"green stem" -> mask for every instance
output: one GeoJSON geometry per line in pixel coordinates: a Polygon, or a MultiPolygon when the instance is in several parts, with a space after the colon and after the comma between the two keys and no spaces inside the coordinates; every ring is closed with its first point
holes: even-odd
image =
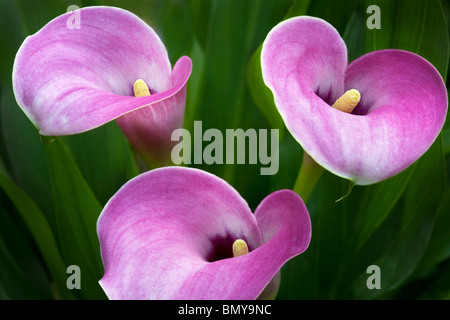
{"type": "Polygon", "coordinates": [[[141,154],[136,151],[135,152],[135,162],[138,168],[141,173],[151,170],[156,169],[167,166],[172,166],[174,165],[171,160],[170,158],[162,160],[163,159],[159,159],[142,154],[141,154]]]}
{"type": "Polygon", "coordinates": [[[322,174],[324,170],[321,166],[316,163],[305,151],[303,154],[303,159],[293,190],[295,192],[306,202],[314,189],[322,174]]]}

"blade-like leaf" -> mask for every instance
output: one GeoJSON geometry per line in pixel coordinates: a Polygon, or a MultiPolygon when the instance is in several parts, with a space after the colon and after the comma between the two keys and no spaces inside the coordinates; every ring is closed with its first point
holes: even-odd
{"type": "MultiPolygon", "coordinates": [[[[0,186],[8,196],[33,237],[52,278],[59,293],[59,297],[65,299],[69,299],[73,297],[65,285],[66,279],[66,267],[63,262],[58,249],[53,233],[44,216],[36,205],[26,193],[22,190],[0,170],[0,186]]],[[[16,249],[20,250],[17,244],[16,249]]],[[[2,221],[2,226],[5,224],[2,221]]]]}
{"type": "Polygon", "coordinates": [[[0,190],[0,287],[5,299],[47,299],[51,297],[50,290],[50,283],[40,258],[34,249],[34,244],[25,227],[13,219],[17,214],[14,209],[10,207],[5,195],[0,190]]]}
{"type": "Polygon", "coordinates": [[[115,122],[111,122],[97,129],[78,135],[64,137],[63,140],[71,152],[87,183],[94,193],[97,199],[104,205],[115,192],[127,181],[135,176],[139,173],[134,157],[133,153],[125,137],[115,122]]]}
{"type": "Polygon", "coordinates": [[[26,22],[22,17],[22,13],[18,10],[19,6],[18,1],[6,0],[0,2],[0,39],[1,47],[6,49],[0,51],[0,82],[2,86],[0,105],[0,151],[11,178],[33,199],[45,215],[49,223],[53,225],[53,206],[50,196],[50,188],[44,146],[35,128],[16,103],[12,87],[12,68],[15,55],[26,35],[26,22]]]}
{"type": "Polygon", "coordinates": [[[428,272],[432,268],[436,266],[440,263],[450,258],[450,213],[450,190],[447,191],[441,202],[436,214],[436,218],[432,236],[423,257],[415,272],[419,275],[428,272]]]}
{"type": "Polygon", "coordinates": [[[345,31],[344,38],[349,50],[349,62],[365,53],[388,48],[405,50],[417,53],[429,61],[438,69],[444,80],[446,79],[449,57],[449,36],[445,17],[439,0],[422,1],[418,0],[401,0],[393,2],[388,0],[367,1],[367,0],[355,11],[345,31]],[[369,29],[366,24],[369,15],[365,10],[371,5],[377,5],[380,9],[381,29],[369,29]]]}
{"type": "Polygon", "coordinates": [[[69,265],[76,265],[80,267],[81,273],[81,286],[80,295],[85,298],[103,298],[104,294],[97,282],[102,277],[102,266],[96,229],[96,222],[102,208],[84,179],[81,173],[66,147],[59,138],[54,141],[46,144],[46,151],[48,159],[53,198],[55,203],[55,217],[57,229],[57,238],[64,261],[69,265]]]}
{"type": "MultiPolygon", "coordinates": [[[[211,128],[215,128],[221,131],[224,138],[227,129],[256,129],[267,129],[268,125],[250,97],[245,79],[247,66],[256,47],[262,42],[270,28],[285,15],[291,4],[292,0],[276,1],[234,1],[202,1],[197,2],[195,13],[200,15],[195,31],[200,47],[195,50],[201,54],[203,67],[197,69],[194,60],[193,79],[200,78],[195,84],[195,91],[199,93],[193,101],[188,98],[188,103],[195,103],[195,107],[188,104],[189,116],[185,120],[185,128],[193,135],[194,120],[201,120],[203,132],[211,128]],[[195,74],[202,71],[201,75],[195,74]]],[[[229,163],[208,165],[203,163],[193,165],[222,177],[235,186],[248,201],[252,207],[261,201],[269,188],[268,177],[260,175],[260,164],[243,164],[229,163]],[[261,187],[254,188],[255,184],[261,187]]],[[[246,150],[240,150],[248,153],[248,145],[246,150]]],[[[203,147],[209,144],[205,141],[203,147]]]]}
{"type": "MultiPolygon", "coordinates": [[[[379,258],[372,260],[374,264],[379,266],[384,275],[381,280],[382,290],[367,290],[365,283],[367,276],[365,269],[362,276],[355,285],[358,298],[364,298],[373,297],[394,289],[401,285],[406,278],[412,274],[425,251],[432,234],[436,213],[445,191],[446,183],[446,177],[442,174],[444,167],[442,152],[442,142],[439,138],[431,149],[418,161],[409,186],[406,190],[402,202],[402,206],[392,212],[391,215],[398,215],[398,226],[395,236],[379,258]]],[[[379,237],[384,236],[379,233],[379,237]]]]}
{"type": "Polygon", "coordinates": [[[280,138],[282,141],[285,127],[283,121],[275,105],[273,95],[269,88],[265,84],[262,78],[261,63],[261,55],[262,45],[260,45],[251,58],[248,67],[246,77],[249,90],[253,100],[272,128],[280,130],[280,138]]]}

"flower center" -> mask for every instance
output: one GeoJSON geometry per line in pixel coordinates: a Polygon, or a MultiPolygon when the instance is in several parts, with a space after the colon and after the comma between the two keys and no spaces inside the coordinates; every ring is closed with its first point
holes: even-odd
{"type": "Polygon", "coordinates": [[[137,79],[133,85],[133,88],[135,97],[140,97],[151,96],[150,91],[147,85],[144,80],[140,79],[137,79]]]}
{"type": "Polygon", "coordinates": [[[360,102],[361,96],[359,91],[355,89],[352,89],[347,91],[339,98],[336,101],[332,106],[332,107],[336,109],[347,113],[351,113],[358,104],[360,102]]]}
{"type": "Polygon", "coordinates": [[[204,259],[209,262],[212,262],[221,260],[240,256],[245,254],[252,250],[252,247],[247,245],[246,241],[240,238],[235,235],[228,234],[225,236],[220,236],[209,239],[211,242],[211,248],[206,252],[204,252],[204,259]]]}
{"type": "Polygon", "coordinates": [[[247,244],[244,240],[240,239],[238,239],[232,244],[233,257],[238,257],[246,254],[250,252],[249,251],[247,244]]]}

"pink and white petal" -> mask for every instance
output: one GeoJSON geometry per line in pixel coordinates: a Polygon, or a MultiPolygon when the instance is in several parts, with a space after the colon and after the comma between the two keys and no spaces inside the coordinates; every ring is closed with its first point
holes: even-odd
{"type": "Polygon", "coordinates": [[[330,107],[344,92],[344,78],[347,65],[347,47],[335,28],[324,20],[312,17],[303,16],[286,20],[273,28],[269,33],[263,44],[261,59],[262,72],[265,83],[272,90],[276,106],[288,130],[304,149],[313,158],[323,165],[322,158],[333,158],[335,154],[334,137],[331,132],[335,125],[331,120],[338,113],[343,113],[330,107]]]}
{"type": "MultiPolygon", "coordinates": [[[[282,190],[271,194],[264,199],[255,211],[255,216],[264,239],[264,244],[246,255],[234,258],[217,261],[204,266],[195,273],[193,277],[188,278],[179,291],[178,296],[183,299],[230,299],[234,300],[249,299],[256,299],[271,281],[275,280],[274,290],[278,289],[276,283],[279,279],[277,274],[283,265],[290,259],[306,250],[310,242],[311,236],[311,224],[309,214],[305,205],[300,197],[290,190],[282,190]]],[[[270,297],[271,292],[263,292],[270,297]]]]}
{"type": "Polygon", "coordinates": [[[355,88],[361,92],[361,100],[353,115],[340,115],[334,119],[336,126],[332,133],[338,137],[335,142],[340,151],[329,163],[348,178],[360,184],[369,184],[386,179],[406,169],[426,152],[435,140],[444,125],[448,106],[447,93],[444,81],[433,65],[418,55],[406,51],[390,49],[372,52],[357,59],[348,66],[345,83],[346,89],[355,88]]]}
{"type": "MultiPolygon", "coordinates": [[[[366,185],[386,179],[405,169],[415,161],[429,148],[441,129],[447,112],[447,95],[444,83],[436,69],[424,59],[414,54],[398,50],[388,50],[370,53],[354,61],[346,71],[345,87],[340,87],[344,77],[344,59],[336,59],[323,53],[328,47],[336,47],[332,42],[341,43],[342,39],[332,26],[323,21],[315,22],[315,18],[301,17],[288,20],[275,27],[268,36],[263,46],[262,63],[264,80],[274,94],[275,102],[287,128],[308,154],[319,164],[336,175],[352,180],[355,184],[366,185]],[[354,88],[361,92],[362,99],[358,108],[350,115],[330,107],[342,92],[354,88]],[[303,32],[311,36],[309,48],[318,55],[304,59],[301,53],[307,51],[308,41],[302,40],[302,46],[296,38],[302,39],[303,32]],[[336,82],[339,89],[329,91],[317,89],[321,87],[331,87],[330,82],[336,82]],[[321,77],[322,85],[310,80],[322,75],[320,66],[329,75],[321,77]],[[338,72],[330,72],[329,63],[337,65],[338,72]],[[314,36],[328,40],[329,44],[313,40],[314,36]],[[317,31],[318,25],[322,25],[325,31],[323,36],[317,31]],[[335,95],[327,92],[339,93],[335,95]]],[[[340,48],[346,51],[344,43],[340,48]]]]}
{"type": "Polygon", "coordinates": [[[299,254],[305,251],[309,245],[311,238],[311,223],[309,214],[305,204],[299,195],[290,190],[280,190],[268,195],[260,204],[255,211],[255,215],[257,222],[265,243],[267,243],[276,238],[280,241],[285,241],[286,250],[292,250],[291,254],[299,254]]]}
{"type": "Polygon", "coordinates": [[[14,63],[13,74],[13,86],[17,102],[30,119],[43,135],[65,135],[83,132],[94,128],[134,110],[168,98],[182,89],[184,85],[180,82],[175,88],[172,84],[172,71],[165,47],[155,32],[139,18],[130,12],[118,8],[106,7],[89,7],[80,9],[81,29],[68,29],[67,22],[72,13],[63,14],[51,21],[39,31],[25,40],[18,52],[14,63]],[[133,82],[141,77],[149,86],[154,95],[140,99],[133,98],[133,82]]]}
{"type": "Polygon", "coordinates": [[[184,86],[177,93],[164,100],[126,114],[116,119],[118,124],[133,147],[147,162],[158,166],[170,164],[171,154],[172,149],[175,143],[171,138],[173,131],[183,127],[184,116],[186,97],[186,83],[190,75],[192,68],[192,61],[187,57],[183,57],[174,65],[173,76],[173,87],[184,86]]]}
{"type": "Polygon", "coordinates": [[[312,17],[303,16],[289,19],[282,22],[273,28],[266,37],[262,47],[261,62],[263,78],[266,84],[273,91],[276,104],[285,121],[289,121],[293,113],[306,114],[322,112],[326,105],[325,101],[332,104],[343,92],[344,86],[344,75],[347,65],[347,50],[344,42],[335,28],[324,20],[312,17]]]}
{"type": "MultiPolygon", "coordinates": [[[[144,173],[125,184],[107,204],[99,218],[97,226],[105,272],[100,284],[110,299],[180,299],[180,288],[200,270],[210,264],[211,255],[218,250],[231,250],[232,242],[238,238],[244,239],[252,250],[262,245],[262,238],[255,219],[247,204],[233,188],[224,181],[211,174],[196,169],[177,167],[166,167],[144,173]],[[229,248],[216,248],[219,243],[225,243],[229,248]]],[[[186,298],[195,298],[201,293],[193,289],[186,298]]]]}

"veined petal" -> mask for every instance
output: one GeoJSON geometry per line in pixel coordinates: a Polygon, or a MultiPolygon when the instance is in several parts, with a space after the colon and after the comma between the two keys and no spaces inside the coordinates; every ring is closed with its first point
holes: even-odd
{"type": "MultiPolygon", "coordinates": [[[[309,214],[301,198],[291,190],[281,190],[271,194],[264,199],[255,211],[255,216],[265,244],[247,254],[237,258],[221,260],[206,265],[198,271],[184,283],[179,292],[183,299],[188,299],[194,290],[197,299],[256,299],[268,283],[273,279],[284,264],[290,259],[304,252],[310,243],[311,233],[311,224],[309,214]]],[[[277,291],[279,282],[273,288],[277,291]]],[[[277,278],[275,282],[281,281],[277,278]]]]}
{"type": "Polygon", "coordinates": [[[290,190],[280,190],[269,195],[263,200],[255,211],[255,216],[260,230],[263,237],[264,242],[275,241],[279,241],[291,250],[291,254],[299,254],[305,251],[309,245],[311,238],[311,224],[309,214],[303,200],[294,192],[290,190]]]}
{"type": "MultiPolygon", "coordinates": [[[[177,142],[171,140],[172,133],[175,129],[183,127],[184,116],[186,97],[186,83],[190,75],[192,68],[192,61],[187,57],[181,57],[174,66],[172,78],[173,82],[173,88],[176,93],[164,100],[128,113],[116,119],[119,126],[135,150],[145,158],[147,162],[159,165],[168,163],[171,158],[171,152],[173,147],[177,142]]],[[[145,97],[136,99],[147,99],[145,97]]]]}
{"type": "MultiPolygon", "coordinates": [[[[121,9],[109,7],[87,7],[80,10],[80,29],[68,29],[67,21],[72,13],[63,14],[51,21],[39,31],[25,40],[18,52],[15,60],[13,72],[13,85],[16,98],[19,105],[43,135],[64,135],[80,133],[95,128],[134,110],[169,98],[184,88],[190,74],[190,68],[182,68],[183,74],[173,81],[172,71],[165,47],[154,31],[134,14],[121,9]],[[149,86],[153,94],[149,97],[133,98],[133,82],[139,78],[144,80],[149,86]]],[[[190,66],[190,60],[186,57],[182,62],[190,66]]]]}
{"type": "Polygon", "coordinates": [[[177,292],[184,282],[196,272],[208,264],[209,256],[213,251],[213,243],[222,239],[230,244],[228,249],[232,250],[232,242],[238,238],[243,238],[252,250],[263,243],[256,222],[248,206],[235,190],[223,181],[212,175],[195,169],[166,167],[145,173],[126,183],[107,204],[98,221],[98,231],[105,270],[105,274],[100,283],[110,299],[177,299],[177,292]],[[236,238],[227,240],[232,233],[236,238]]]}
{"type": "Polygon", "coordinates": [[[304,16],[289,19],[282,22],[272,29],[267,36],[263,44],[261,56],[262,73],[265,83],[272,90],[278,108],[285,122],[298,126],[297,119],[291,119],[297,115],[320,113],[327,107],[327,103],[332,103],[343,93],[344,85],[344,75],[347,65],[347,50],[344,42],[335,28],[322,19],[304,16]]]}
{"type": "Polygon", "coordinates": [[[386,179],[404,170],[423,155],[433,143],[444,125],[448,104],[446,87],[442,78],[433,65],[420,56],[410,52],[392,49],[372,52],[357,59],[350,64],[346,73],[345,89],[356,88],[361,94],[361,100],[352,115],[339,114],[333,119],[337,124],[333,133],[338,137],[335,142],[337,146],[341,146],[340,150],[329,165],[334,166],[341,175],[360,184],[369,184],[386,179]]]}
{"type": "Polygon", "coordinates": [[[322,145],[322,140],[332,141],[333,137],[328,134],[331,124],[328,120],[330,114],[340,112],[329,106],[344,93],[344,76],[347,65],[347,49],[345,44],[336,29],[324,20],[312,17],[303,16],[285,20],[273,28],[267,36],[263,44],[261,56],[262,75],[265,83],[272,91],[277,108],[287,128],[292,135],[313,158],[323,154],[327,158],[333,158],[336,148],[331,144],[322,145]]]}
{"type": "Polygon", "coordinates": [[[296,17],[281,23],[270,32],[263,46],[261,61],[264,80],[273,93],[276,105],[289,131],[311,157],[322,166],[337,175],[352,180],[355,184],[366,185],[386,179],[402,171],[414,162],[430,147],[442,128],[447,113],[447,95],[444,82],[437,71],[429,62],[415,54],[399,50],[385,50],[373,52],[356,60],[347,68],[345,45],[336,30],[323,20],[309,17],[296,17]],[[361,94],[361,101],[351,115],[330,107],[343,92],[350,89],[357,89],[361,94]],[[330,53],[333,48],[339,48],[336,52],[338,59],[330,53]],[[302,52],[313,52],[308,56],[302,52]],[[317,89],[326,87],[331,90],[317,89]]]}
{"type": "MultiPolygon", "coordinates": [[[[288,245],[279,245],[276,234],[267,244],[263,244],[263,239],[255,217],[251,212],[247,204],[235,190],[224,181],[213,175],[196,169],[188,168],[165,167],[142,174],[124,185],[108,203],[100,216],[97,227],[105,271],[105,275],[99,282],[110,299],[253,299],[257,297],[279,269],[296,251],[288,245]],[[245,239],[251,253],[235,258],[229,258],[233,242],[237,239],[245,239]]],[[[304,216],[303,207],[299,206],[297,216],[304,216]]],[[[296,236],[287,232],[286,236],[296,236]]],[[[279,219],[275,214],[273,220],[279,219]]],[[[282,226],[280,230],[287,231],[282,226]]]]}

